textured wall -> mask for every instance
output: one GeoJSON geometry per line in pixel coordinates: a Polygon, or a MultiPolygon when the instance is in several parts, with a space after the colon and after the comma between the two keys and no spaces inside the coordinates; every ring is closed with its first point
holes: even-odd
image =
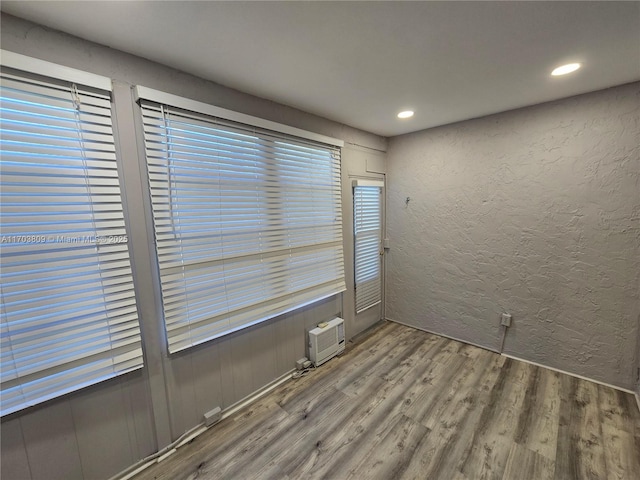
{"type": "Polygon", "coordinates": [[[506,353],[626,388],[636,389],[636,340],[640,307],[640,82],[584,95],[390,139],[388,154],[388,233],[392,247],[387,260],[387,318],[495,349],[500,347],[499,313],[511,312],[514,322],[506,337],[506,353]]]}

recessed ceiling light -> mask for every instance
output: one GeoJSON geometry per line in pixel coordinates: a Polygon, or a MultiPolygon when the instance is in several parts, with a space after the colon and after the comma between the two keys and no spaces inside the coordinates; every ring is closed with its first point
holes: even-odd
{"type": "Polygon", "coordinates": [[[398,113],[397,117],[403,119],[409,118],[413,116],[414,115],[414,111],[408,110],[407,111],[403,111],[399,113],[398,113]]]}
{"type": "Polygon", "coordinates": [[[563,65],[556,68],[551,72],[551,75],[556,76],[564,75],[570,73],[571,73],[579,69],[582,66],[578,63],[572,63],[564,65],[563,65]]]}

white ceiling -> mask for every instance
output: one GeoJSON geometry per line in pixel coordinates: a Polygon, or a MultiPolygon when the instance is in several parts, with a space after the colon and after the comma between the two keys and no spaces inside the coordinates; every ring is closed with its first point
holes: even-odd
{"type": "Polygon", "coordinates": [[[204,78],[384,136],[391,136],[640,80],[640,2],[240,2],[28,2],[2,1],[2,11],[198,75],[204,78]],[[583,69],[563,78],[548,75],[555,66],[571,62],[583,63],[583,69]],[[410,120],[398,120],[395,115],[402,109],[415,109],[416,115],[410,120]]]}

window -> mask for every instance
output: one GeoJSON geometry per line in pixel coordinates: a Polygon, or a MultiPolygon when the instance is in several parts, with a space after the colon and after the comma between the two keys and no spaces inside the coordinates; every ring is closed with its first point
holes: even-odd
{"type": "Polygon", "coordinates": [[[143,363],[140,334],[117,169],[111,115],[110,80],[7,52],[2,52],[0,113],[1,117],[0,208],[1,315],[2,415],[18,410],[141,367],[143,363]],[[25,72],[24,68],[50,75],[60,74],[56,79],[25,72]]]}
{"type": "Polygon", "coordinates": [[[381,188],[384,182],[356,180],[354,184],[354,236],[355,264],[356,314],[361,312],[380,303],[382,286],[381,263],[381,188]]]}
{"type": "Polygon", "coordinates": [[[186,100],[170,96],[170,103],[147,98],[167,95],[144,89],[148,97],[141,99],[152,208],[168,346],[174,352],[235,331],[345,290],[343,261],[340,192],[340,150],[334,146],[206,114],[210,110],[246,120],[244,116],[194,102],[187,109],[179,108],[186,100]]]}

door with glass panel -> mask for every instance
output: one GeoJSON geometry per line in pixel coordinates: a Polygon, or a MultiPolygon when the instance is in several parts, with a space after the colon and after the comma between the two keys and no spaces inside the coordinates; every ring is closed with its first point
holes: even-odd
{"type": "Polygon", "coordinates": [[[354,255],[355,277],[355,309],[357,315],[382,304],[382,288],[383,282],[382,269],[383,247],[382,242],[383,182],[371,180],[353,180],[354,215],[354,255]]]}

